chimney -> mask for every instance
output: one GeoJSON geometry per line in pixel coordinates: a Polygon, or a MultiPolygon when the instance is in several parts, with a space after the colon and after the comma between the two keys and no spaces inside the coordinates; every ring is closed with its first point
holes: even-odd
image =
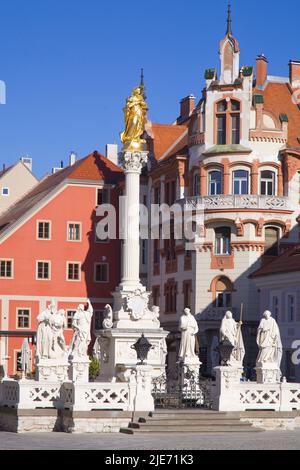
{"type": "Polygon", "coordinates": [[[106,147],[106,158],[107,158],[116,165],[118,165],[118,145],[116,144],[107,144],[106,147]]]}
{"type": "Polygon", "coordinates": [[[298,88],[300,84],[300,61],[292,61],[292,59],[289,63],[289,71],[290,81],[292,88],[298,88]]]}
{"type": "Polygon", "coordinates": [[[195,107],[195,98],[193,95],[189,95],[181,100],[180,105],[180,114],[179,121],[183,121],[187,120],[194,109],[195,107]]]}
{"type": "Polygon", "coordinates": [[[3,171],[2,169],[3,173],[6,169],[6,165],[7,164],[3,163],[3,171]]]}
{"type": "Polygon", "coordinates": [[[77,159],[77,154],[73,151],[71,151],[69,157],[69,166],[73,166],[75,163],[77,159]]]}
{"type": "Polygon", "coordinates": [[[64,168],[64,164],[62,160],[60,163],[60,168],[63,169],[64,168]]]}
{"type": "Polygon", "coordinates": [[[268,61],[266,57],[262,54],[262,55],[257,56],[256,63],[256,85],[258,88],[263,87],[263,86],[267,79],[268,69],[268,61]]]}
{"type": "Polygon", "coordinates": [[[25,166],[32,172],[32,158],[28,156],[23,156],[25,157],[21,157],[21,159],[20,159],[25,166]]]}

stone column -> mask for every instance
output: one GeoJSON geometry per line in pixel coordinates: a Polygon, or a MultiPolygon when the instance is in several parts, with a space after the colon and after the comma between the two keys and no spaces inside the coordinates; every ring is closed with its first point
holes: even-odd
{"type": "Polygon", "coordinates": [[[140,266],[139,229],[139,214],[140,192],[140,176],[143,165],[147,162],[148,152],[137,151],[135,152],[125,152],[123,157],[125,178],[126,198],[124,218],[125,224],[125,238],[123,248],[123,268],[121,286],[124,290],[131,290],[141,287],[139,271],[140,266]]]}

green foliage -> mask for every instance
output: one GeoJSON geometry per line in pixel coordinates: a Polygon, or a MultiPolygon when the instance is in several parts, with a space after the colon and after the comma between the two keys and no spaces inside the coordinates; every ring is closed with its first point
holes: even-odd
{"type": "Polygon", "coordinates": [[[90,379],[94,379],[99,375],[100,371],[100,365],[99,361],[95,358],[94,357],[90,357],[89,373],[89,377],[90,379]]]}

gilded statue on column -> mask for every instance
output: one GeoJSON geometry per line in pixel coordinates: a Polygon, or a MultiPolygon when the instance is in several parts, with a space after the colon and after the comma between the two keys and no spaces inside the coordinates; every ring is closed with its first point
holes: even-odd
{"type": "Polygon", "coordinates": [[[148,109],[140,87],[136,87],[133,91],[131,96],[127,99],[125,109],[124,107],[125,126],[125,130],[120,135],[125,150],[129,151],[142,150],[143,146],[146,142],[142,137],[145,129],[145,125],[147,120],[147,113],[148,109]]]}

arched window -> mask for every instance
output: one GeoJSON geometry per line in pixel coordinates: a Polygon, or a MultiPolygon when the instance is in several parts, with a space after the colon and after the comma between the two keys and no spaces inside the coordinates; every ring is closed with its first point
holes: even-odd
{"type": "Polygon", "coordinates": [[[216,228],[215,231],[215,254],[218,255],[230,255],[231,249],[231,232],[230,228],[226,227],[222,227],[220,228],[216,228]]]}
{"type": "Polygon", "coordinates": [[[209,192],[208,190],[209,195],[218,195],[222,194],[222,174],[220,170],[214,170],[209,172],[209,192]]]}
{"type": "Polygon", "coordinates": [[[228,103],[225,99],[217,103],[217,107],[216,113],[217,141],[217,145],[236,144],[240,144],[240,110],[241,112],[240,102],[236,100],[229,100],[228,103]]]}
{"type": "Polygon", "coordinates": [[[193,180],[193,195],[195,196],[199,196],[200,194],[200,175],[197,171],[194,175],[193,180]]]}
{"type": "Polygon", "coordinates": [[[232,298],[233,286],[230,280],[227,278],[223,276],[215,280],[213,284],[214,284],[212,291],[213,291],[213,295],[215,299],[215,306],[218,308],[230,308],[232,305],[232,298]]]}
{"type": "Polygon", "coordinates": [[[261,195],[268,195],[270,196],[275,195],[276,191],[276,176],[275,172],[267,170],[261,172],[260,179],[260,189],[261,195]]]}
{"type": "Polygon", "coordinates": [[[233,172],[233,194],[236,195],[247,195],[249,192],[249,172],[246,170],[237,170],[233,172]]]}
{"type": "Polygon", "coordinates": [[[265,256],[278,256],[279,252],[279,244],[280,232],[278,228],[272,227],[266,227],[265,230],[265,256]]]}

